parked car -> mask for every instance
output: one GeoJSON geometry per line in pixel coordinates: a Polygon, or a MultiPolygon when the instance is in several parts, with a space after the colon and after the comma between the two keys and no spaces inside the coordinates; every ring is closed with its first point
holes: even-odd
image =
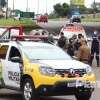
{"type": "Polygon", "coordinates": [[[48,20],[48,16],[44,15],[39,16],[37,18],[37,22],[44,22],[45,23],[46,22],[47,24],[48,20]]]}

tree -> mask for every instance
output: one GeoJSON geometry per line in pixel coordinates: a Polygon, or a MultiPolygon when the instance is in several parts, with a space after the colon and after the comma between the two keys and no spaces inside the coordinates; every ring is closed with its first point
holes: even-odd
{"type": "Polygon", "coordinates": [[[69,5],[65,3],[62,4],[62,6],[59,2],[58,4],[54,5],[54,9],[55,13],[59,14],[58,15],[63,17],[68,15],[69,11],[69,5]]]}
{"type": "Polygon", "coordinates": [[[98,12],[97,5],[99,3],[93,2],[91,5],[91,7],[94,11],[95,13],[98,12]]]}
{"type": "Polygon", "coordinates": [[[83,6],[79,6],[79,10],[81,14],[82,14],[86,13],[87,9],[84,5],[83,6]]]}
{"type": "Polygon", "coordinates": [[[54,4],[54,9],[55,13],[56,13],[60,16],[62,16],[62,7],[60,3],[59,3],[55,5],[54,4]]]}
{"type": "Polygon", "coordinates": [[[96,2],[93,2],[92,6],[91,4],[91,7],[93,10],[94,15],[93,16],[95,19],[95,14],[99,12],[98,6],[99,8],[100,6],[100,4],[96,2]]]}
{"type": "Polygon", "coordinates": [[[0,0],[0,9],[1,9],[6,6],[6,0],[0,0]]]}
{"type": "Polygon", "coordinates": [[[63,10],[63,16],[67,16],[69,13],[69,5],[65,3],[64,2],[62,6],[63,10]]]}

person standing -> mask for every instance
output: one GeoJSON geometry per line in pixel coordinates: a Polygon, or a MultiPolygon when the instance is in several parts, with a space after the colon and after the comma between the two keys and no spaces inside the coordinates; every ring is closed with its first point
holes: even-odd
{"type": "Polygon", "coordinates": [[[58,40],[58,43],[57,43],[59,47],[65,50],[67,47],[67,38],[65,37],[63,32],[61,32],[60,37],[58,40]]]}
{"type": "Polygon", "coordinates": [[[53,44],[54,42],[53,34],[49,33],[48,36],[48,43],[49,43],[53,44]]]}
{"type": "Polygon", "coordinates": [[[78,50],[81,45],[81,40],[83,39],[83,35],[82,34],[78,34],[78,36],[77,40],[76,40],[74,45],[76,50],[78,50]]]}
{"type": "Polygon", "coordinates": [[[100,47],[99,40],[100,42],[99,38],[99,34],[97,30],[94,30],[94,32],[92,36],[92,40],[91,49],[91,57],[90,64],[91,66],[94,58],[94,54],[97,62],[97,67],[100,67],[99,64],[99,58],[100,50],[99,52],[100,48],[99,45],[100,47]],[[96,54],[96,55],[95,56],[95,54],[96,54]]]}
{"type": "Polygon", "coordinates": [[[89,64],[91,55],[91,51],[87,44],[87,42],[85,39],[81,40],[81,43],[80,41],[81,45],[78,50],[77,54],[77,58],[78,60],[83,62],[84,63],[89,64]]]}
{"type": "Polygon", "coordinates": [[[67,49],[67,52],[72,58],[74,55],[75,50],[73,42],[74,41],[73,38],[70,38],[69,41],[67,49]]]}

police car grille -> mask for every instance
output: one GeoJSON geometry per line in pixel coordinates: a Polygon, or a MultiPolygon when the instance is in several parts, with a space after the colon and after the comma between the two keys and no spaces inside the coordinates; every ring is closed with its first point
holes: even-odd
{"type": "Polygon", "coordinates": [[[79,77],[82,77],[85,73],[86,75],[86,70],[84,69],[74,69],[74,74],[70,73],[70,69],[56,69],[56,74],[60,75],[61,77],[65,77],[72,78],[77,76],[75,75],[79,75],[79,77]]]}

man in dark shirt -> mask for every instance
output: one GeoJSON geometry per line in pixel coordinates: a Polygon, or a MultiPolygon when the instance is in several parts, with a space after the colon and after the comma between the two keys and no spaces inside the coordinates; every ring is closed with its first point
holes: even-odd
{"type": "Polygon", "coordinates": [[[59,39],[58,40],[58,46],[63,49],[66,49],[66,41],[67,41],[66,37],[65,37],[63,32],[61,32],[61,35],[59,39]]]}
{"type": "Polygon", "coordinates": [[[99,47],[100,49],[99,45],[100,47],[99,40],[100,42],[99,37],[99,32],[98,34],[97,30],[95,30],[92,36],[93,41],[92,39],[91,52],[91,56],[90,65],[92,65],[92,63],[95,53],[96,55],[95,57],[97,62],[97,67],[100,67],[99,64],[99,47]]]}

